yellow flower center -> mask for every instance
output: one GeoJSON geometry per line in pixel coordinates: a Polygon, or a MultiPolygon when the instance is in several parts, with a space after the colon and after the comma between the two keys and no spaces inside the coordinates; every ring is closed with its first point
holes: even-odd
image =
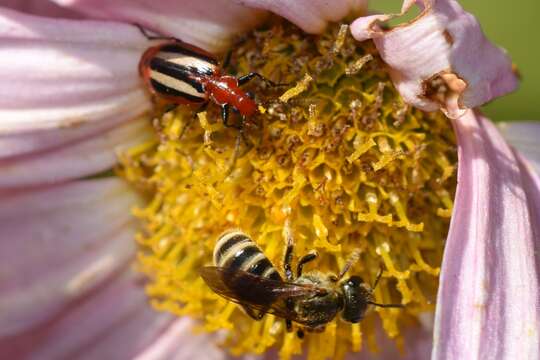
{"type": "MultiPolygon", "coordinates": [[[[349,352],[359,352],[364,341],[371,350],[376,351],[375,329],[381,323],[387,335],[403,346],[402,329],[418,325],[419,314],[433,311],[444,241],[446,237],[456,184],[455,171],[456,160],[455,141],[450,121],[440,113],[425,113],[405,105],[390,81],[384,65],[371,42],[359,43],[347,35],[347,27],[333,26],[321,36],[307,35],[290,24],[277,21],[247,35],[232,49],[231,64],[224,70],[233,75],[256,71],[277,82],[294,84],[284,88],[271,88],[256,80],[246,87],[256,95],[260,113],[247,120],[244,139],[235,128],[224,128],[219,107],[211,102],[206,111],[197,115],[184,106],[155,120],[157,134],[154,140],[132,149],[123,159],[122,175],[148,193],[150,200],[146,207],[134,210],[145,226],[138,237],[140,270],[149,276],[147,292],[155,309],[202,319],[201,329],[211,332],[226,329],[224,346],[234,354],[262,353],[275,346],[283,360],[307,350],[308,359],[341,359],[349,352]],[[348,275],[358,275],[368,284],[373,284],[380,268],[384,269],[382,279],[373,292],[376,303],[401,303],[405,308],[372,308],[360,323],[350,324],[337,317],[327,325],[323,333],[307,332],[303,340],[285,329],[283,319],[268,314],[260,321],[253,320],[236,305],[214,293],[197,273],[201,266],[212,265],[212,251],[221,232],[237,228],[250,235],[281,273],[285,246],[283,231],[286,222],[290,224],[295,243],[295,260],[315,248],[320,258],[306,265],[305,270],[338,273],[352,252],[358,251],[359,259],[349,271],[348,275]]],[[[238,121],[238,114],[231,113],[232,121],[238,121]]]]}

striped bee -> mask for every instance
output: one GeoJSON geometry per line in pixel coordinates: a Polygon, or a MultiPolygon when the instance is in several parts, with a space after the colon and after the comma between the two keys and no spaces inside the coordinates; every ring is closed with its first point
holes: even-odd
{"type": "Polygon", "coordinates": [[[203,107],[211,100],[221,107],[222,119],[225,126],[232,127],[242,130],[245,118],[253,115],[258,112],[257,104],[251,95],[239,87],[257,77],[271,86],[278,86],[286,84],[276,84],[255,72],[236,78],[232,76],[222,74],[222,70],[217,60],[213,55],[202,49],[174,38],[154,36],[148,34],[145,29],[139,26],[139,30],[150,40],[164,40],[159,44],[149,48],[143,54],[139,63],[139,72],[151,93],[175,105],[184,104],[198,104],[203,107]],[[238,125],[229,123],[229,111],[231,107],[237,110],[242,117],[242,122],[238,125]]]}
{"type": "MultiPolygon", "coordinates": [[[[218,238],[213,255],[214,266],[203,267],[200,271],[202,278],[213,291],[231,301],[238,304],[255,320],[260,320],[267,312],[285,319],[288,332],[292,329],[292,322],[298,323],[308,331],[320,331],[340,313],[343,320],[352,323],[359,323],[370,305],[382,307],[404,307],[400,304],[382,304],[374,302],[373,291],[377,285],[382,274],[382,268],[373,286],[369,286],[359,277],[354,275],[344,280],[344,276],[359,257],[355,252],[338,275],[314,271],[303,274],[304,265],[316,259],[318,254],[313,251],[303,256],[298,262],[295,277],[292,270],[293,245],[292,236],[287,236],[287,246],[284,259],[285,281],[270,261],[250,237],[238,230],[234,230],[225,233],[218,238]]],[[[303,338],[303,330],[298,330],[298,336],[303,338]]]]}

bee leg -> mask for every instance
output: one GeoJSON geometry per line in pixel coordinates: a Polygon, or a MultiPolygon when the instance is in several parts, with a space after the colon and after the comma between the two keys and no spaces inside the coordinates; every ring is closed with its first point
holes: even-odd
{"type": "Polygon", "coordinates": [[[314,250],[310,252],[302,257],[299,261],[297,267],[297,277],[299,277],[302,275],[303,267],[306,264],[314,260],[318,257],[318,253],[314,250]]]}
{"type": "Polygon", "coordinates": [[[284,259],[284,270],[286,277],[287,281],[293,281],[293,275],[291,263],[292,261],[294,247],[294,243],[293,238],[291,233],[289,221],[287,220],[283,231],[287,241],[287,244],[284,259]]]}
{"type": "Polygon", "coordinates": [[[382,264],[379,271],[379,272],[374,283],[372,287],[372,290],[374,290],[377,286],[383,273],[383,269],[382,264]]]}
{"type": "Polygon", "coordinates": [[[292,321],[290,319],[286,319],[285,321],[286,325],[286,328],[287,332],[291,332],[292,330],[292,321]]]}
{"type": "Polygon", "coordinates": [[[242,306],[242,309],[252,318],[257,321],[261,320],[263,317],[265,313],[265,312],[260,311],[262,312],[257,313],[251,308],[247,306],[242,306]]]}
{"type": "Polygon", "coordinates": [[[314,333],[321,333],[325,331],[325,325],[318,325],[320,326],[312,327],[306,327],[307,332],[314,333]]]}

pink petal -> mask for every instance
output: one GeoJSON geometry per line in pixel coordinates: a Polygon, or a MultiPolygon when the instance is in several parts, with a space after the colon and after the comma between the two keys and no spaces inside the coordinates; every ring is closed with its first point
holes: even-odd
{"type": "Polygon", "coordinates": [[[540,313],[539,266],[540,242],[540,179],[526,167],[507,144],[490,121],[469,111],[454,123],[458,139],[459,153],[458,186],[451,225],[446,245],[442,268],[435,322],[433,359],[536,359],[540,357],[539,337],[540,313]]]}
{"type": "Polygon", "coordinates": [[[366,11],[367,7],[367,0],[335,0],[331,1],[325,0],[296,0],[292,1],[282,0],[232,0],[238,3],[247,6],[270,11],[283,17],[300,27],[305,31],[311,33],[319,33],[323,31],[328,22],[335,22],[340,20],[352,12],[366,11]]]}
{"type": "MultiPolygon", "coordinates": [[[[2,80],[0,87],[0,135],[55,128],[74,128],[91,123],[103,127],[102,122],[112,125],[138,117],[151,107],[148,95],[142,86],[137,68],[141,54],[149,45],[148,40],[132,25],[109,22],[65,20],[32,16],[5,9],[0,9],[0,76],[2,80]]],[[[83,132],[93,132],[88,127],[83,132]]]]}
{"type": "Polygon", "coordinates": [[[134,254],[135,249],[134,236],[135,228],[130,211],[138,199],[119,179],[104,179],[69,183],[63,185],[32,190],[0,192],[0,286],[0,337],[20,332],[52,317],[70,302],[82,297],[129,262],[134,254]]]}
{"type": "MultiPolygon", "coordinates": [[[[136,121],[122,124],[110,130],[82,140],[71,143],[45,151],[41,151],[24,156],[17,156],[4,159],[0,159],[0,188],[28,187],[43,184],[59,182],[71,179],[75,179],[101,172],[111,168],[116,164],[118,154],[143,141],[149,137],[153,130],[147,119],[143,118],[136,121]]],[[[0,154],[3,145],[0,139],[0,154]]]]}
{"type": "Polygon", "coordinates": [[[57,3],[83,12],[97,18],[116,20],[139,24],[161,33],[174,36],[184,41],[204,48],[208,50],[224,50],[232,35],[240,33],[253,27],[260,19],[262,13],[238,5],[229,0],[184,0],[180,1],[168,0],[140,0],[136,1],[128,0],[52,0],[57,3]]]}
{"type": "Polygon", "coordinates": [[[512,121],[514,122],[505,122],[497,124],[502,134],[507,141],[524,155],[524,156],[533,167],[538,174],[540,174],[540,122],[536,121],[528,121],[518,122],[512,121]]]}
{"type": "Polygon", "coordinates": [[[46,0],[0,0],[0,7],[5,7],[9,8],[30,14],[42,15],[44,16],[66,18],[81,18],[82,16],[76,12],[66,8],[57,5],[50,1],[46,0]]]}
{"type": "Polygon", "coordinates": [[[360,353],[350,353],[346,356],[346,360],[366,359],[375,360],[424,360],[429,358],[432,345],[432,333],[427,329],[417,325],[407,324],[403,331],[404,343],[403,348],[398,348],[395,340],[388,338],[386,334],[382,331],[382,326],[377,326],[376,331],[376,337],[378,349],[377,353],[371,352],[368,347],[364,344],[360,353]]]}
{"type": "Polygon", "coordinates": [[[117,276],[79,301],[63,309],[63,312],[43,325],[24,334],[0,340],[0,351],[6,358],[49,359],[132,359],[151,345],[170,326],[173,316],[165,313],[157,313],[149,306],[140,276],[131,271],[127,270],[117,276]]]}
{"type": "Polygon", "coordinates": [[[441,108],[451,117],[455,118],[464,114],[464,109],[476,107],[514,90],[519,84],[510,60],[503,50],[495,46],[486,39],[476,19],[470,14],[464,11],[456,0],[406,0],[403,4],[402,13],[398,15],[374,15],[357,19],[351,26],[352,35],[359,41],[372,38],[385,62],[390,66],[392,79],[406,102],[426,111],[431,111],[441,108]],[[384,30],[377,24],[406,13],[415,2],[423,9],[422,13],[413,20],[389,30],[384,30]]]}
{"type": "Polygon", "coordinates": [[[155,342],[136,357],[135,360],[154,360],[165,359],[188,360],[194,359],[201,360],[218,360],[230,358],[225,350],[218,347],[214,336],[207,334],[201,334],[195,335],[193,331],[193,326],[197,324],[186,316],[175,321],[155,342]]]}

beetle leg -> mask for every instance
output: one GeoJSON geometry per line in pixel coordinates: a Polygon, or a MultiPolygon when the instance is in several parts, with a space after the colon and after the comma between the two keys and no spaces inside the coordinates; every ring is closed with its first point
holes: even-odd
{"type": "Polygon", "coordinates": [[[134,27],[135,25],[143,35],[144,36],[149,40],[177,40],[176,38],[169,36],[165,36],[153,35],[147,32],[149,31],[139,24],[135,23],[133,23],[134,27]]]}
{"type": "Polygon", "coordinates": [[[222,64],[222,68],[224,69],[228,67],[230,63],[232,52],[232,50],[229,50],[225,56],[225,57],[222,64]]]}
{"type": "Polygon", "coordinates": [[[178,106],[178,104],[170,104],[165,107],[163,115],[164,115],[175,110],[178,106]]]}
{"type": "Polygon", "coordinates": [[[221,112],[223,124],[226,127],[231,127],[239,129],[237,128],[239,127],[233,124],[229,124],[229,118],[230,120],[229,113],[230,108],[229,104],[223,104],[221,107],[221,112]]]}
{"type": "Polygon", "coordinates": [[[240,86],[245,84],[254,78],[257,77],[269,85],[273,87],[282,86],[287,86],[291,84],[285,83],[275,83],[272,81],[266,78],[260,74],[255,72],[250,73],[240,77],[237,79],[240,86]]]}
{"type": "Polygon", "coordinates": [[[188,118],[181,131],[178,137],[178,140],[181,140],[183,137],[186,131],[189,127],[193,121],[195,119],[196,119],[199,113],[205,111],[207,107],[208,103],[204,103],[204,104],[199,107],[199,108],[195,110],[192,117],[188,118]]]}
{"type": "Polygon", "coordinates": [[[318,253],[314,250],[309,253],[303,256],[299,261],[297,267],[297,278],[301,276],[302,275],[303,267],[306,264],[314,260],[318,257],[318,253]]]}

